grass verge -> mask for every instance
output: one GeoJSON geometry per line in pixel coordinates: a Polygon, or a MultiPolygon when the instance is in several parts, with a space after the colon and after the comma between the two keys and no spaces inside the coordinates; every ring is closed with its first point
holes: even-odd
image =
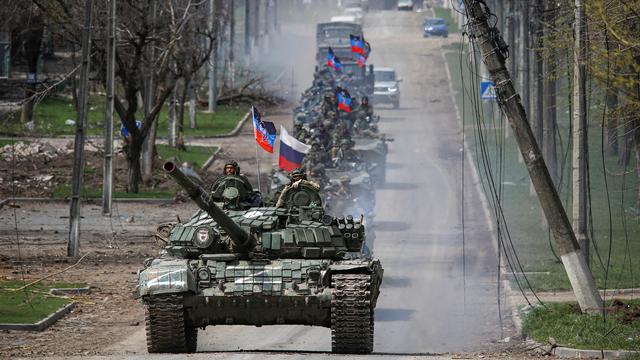
{"type": "Polygon", "coordinates": [[[160,158],[166,160],[175,157],[178,163],[187,162],[193,164],[196,169],[201,168],[204,164],[214,153],[217,149],[217,147],[193,146],[187,146],[187,151],[180,151],[173,147],[166,145],[157,144],[156,147],[160,158]]]}
{"type": "MultiPolygon", "coordinates": [[[[34,130],[28,134],[23,124],[19,122],[19,116],[14,116],[12,120],[8,120],[2,124],[3,128],[1,132],[5,135],[23,135],[50,136],[71,135],[75,133],[75,125],[66,124],[66,120],[73,120],[77,118],[76,112],[71,100],[61,96],[53,96],[44,100],[35,107],[33,119],[34,123],[34,130]]],[[[196,111],[196,117],[197,129],[188,128],[188,109],[185,109],[185,136],[214,136],[229,133],[249,110],[247,106],[225,106],[218,106],[215,113],[207,113],[204,108],[198,107],[196,111]]],[[[103,96],[91,95],[89,101],[89,108],[87,126],[87,135],[103,135],[105,100],[103,96]]],[[[159,136],[168,136],[168,105],[163,107],[159,115],[158,132],[159,136]]],[[[115,133],[119,134],[120,128],[119,117],[115,117],[115,133]]],[[[143,114],[139,113],[136,118],[141,118],[143,114]]]]}
{"type": "Polygon", "coordinates": [[[458,27],[451,14],[451,9],[448,9],[440,7],[434,7],[434,11],[435,17],[441,18],[445,20],[448,26],[448,29],[449,33],[458,33],[460,32],[460,28],[458,27]]]}
{"type": "Polygon", "coordinates": [[[523,320],[523,332],[538,342],[547,343],[550,337],[554,338],[558,345],[568,347],[582,349],[627,350],[640,350],[640,300],[633,300],[622,302],[614,300],[608,303],[608,310],[605,317],[602,313],[592,314],[581,314],[577,303],[547,303],[545,307],[537,307],[525,316],[523,320]]]}
{"type": "MultiPolygon", "coordinates": [[[[501,193],[502,207],[515,249],[524,272],[549,272],[549,274],[531,274],[527,279],[534,290],[570,290],[570,285],[563,266],[560,262],[550,234],[544,224],[544,218],[536,196],[530,192],[530,180],[525,166],[518,158],[519,151],[514,138],[505,132],[498,107],[494,102],[483,102],[478,100],[479,82],[476,70],[470,69],[466,52],[460,57],[459,47],[454,51],[446,52],[446,58],[451,74],[458,105],[466,126],[466,138],[482,180],[482,186],[487,197],[491,199],[488,173],[492,174],[501,193]],[[487,159],[483,162],[481,146],[485,147],[487,159]],[[479,131],[478,123],[483,126],[479,131]]],[[[591,268],[599,288],[627,288],[640,286],[640,276],[633,271],[640,265],[640,242],[632,240],[640,238],[640,218],[634,206],[637,196],[638,180],[634,172],[633,164],[627,168],[619,165],[616,157],[603,155],[602,149],[601,108],[592,105],[589,122],[589,166],[591,206],[591,268]]],[[[558,97],[557,116],[558,125],[557,138],[557,155],[559,166],[558,187],[561,199],[570,216],[571,202],[571,155],[566,141],[569,137],[570,119],[566,86],[562,86],[558,97]]],[[[595,105],[599,96],[594,88],[591,97],[595,105]]]]}
{"type": "MultiPolygon", "coordinates": [[[[173,198],[175,195],[175,191],[144,190],[141,190],[137,193],[130,193],[122,191],[113,191],[113,199],[162,199],[173,198]]],[[[71,187],[68,185],[62,185],[55,189],[52,198],[65,199],[71,197],[71,187]]],[[[82,192],[82,199],[93,199],[102,197],[102,188],[87,188],[85,187],[82,192]]]]}
{"type": "Polygon", "coordinates": [[[57,297],[52,297],[48,296],[48,291],[52,288],[73,288],[85,286],[80,284],[54,283],[45,285],[41,284],[34,285],[24,290],[16,291],[10,289],[17,289],[25,284],[20,281],[0,281],[0,323],[34,323],[46,317],[63,306],[69,303],[69,299],[57,297]]]}

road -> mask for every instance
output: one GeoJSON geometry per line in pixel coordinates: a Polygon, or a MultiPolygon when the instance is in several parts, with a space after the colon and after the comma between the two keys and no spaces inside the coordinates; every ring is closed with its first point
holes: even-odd
{"type": "MultiPolygon", "coordinates": [[[[385,270],[382,292],[376,311],[375,352],[393,354],[460,352],[485,347],[501,337],[496,291],[497,263],[496,251],[470,168],[466,166],[464,170],[466,180],[464,191],[462,186],[463,156],[460,129],[450,94],[448,78],[439,48],[446,40],[421,38],[419,27],[423,15],[405,12],[371,12],[366,18],[365,33],[373,48],[371,62],[378,66],[395,67],[403,80],[400,110],[377,107],[382,118],[381,129],[394,138],[388,158],[387,185],[377,191],[375,255],[381,259],[385,270]],[[465,209],[465,232],[463,248],[462,205],[465,209]]],[[[199,332],[199,352],[218,352],[215,357],[239,350],[286,351],[322,352],[330,350],[330,329],[297,326],[245,327],[215,326],[199,332]]],[[[144,329],[140,330],[124,342],[113,347],[123,354],[144,354],[144,329]]],[[[234,358],[245,358],[237,354],[228,354],[234,358]]]]}

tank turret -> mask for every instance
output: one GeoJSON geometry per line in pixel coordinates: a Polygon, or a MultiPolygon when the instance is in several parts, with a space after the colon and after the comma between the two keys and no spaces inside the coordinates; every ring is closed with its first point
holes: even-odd
{"type": "Polygon", "coordinates": [[[197,204],[199,208],[206,212],[227,234],[231,240],[238,249],[247,249],[251,247],[250,235],[237,224],[221,209],[217,206],[208,192],[200,186],[195,183],[181,171],[177,167],[175,163],[168,161],[163,166],[164,171],[172,177],[187,193],[192,200],[197,204]]]}

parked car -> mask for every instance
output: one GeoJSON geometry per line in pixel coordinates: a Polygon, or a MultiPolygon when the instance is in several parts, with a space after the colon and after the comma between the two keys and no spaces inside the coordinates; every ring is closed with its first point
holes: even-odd
{"type": "Polygon", "coordinates": [[[397,78],[395,70],[392,68],[375,68],[374,73],[374,91],[373,102],[376,104],[392,104],[395,109],[399,108],[400,95],[399,84],[402,80],[397,78]]]}
{"type": "Polygon", "coordinates": [[[448,37],[448,26],[445,20],[441,18],[426,18],[423,24],[423,36],[426,37],[437,36],[441,36],[445,38],[448,37]]]}
{"type": "Polygon", "coordinates": [[[397,9],[398,10],[404,10],[413,11],[414,9],[414,5],[413,0],[398,0],[397,9]]]}

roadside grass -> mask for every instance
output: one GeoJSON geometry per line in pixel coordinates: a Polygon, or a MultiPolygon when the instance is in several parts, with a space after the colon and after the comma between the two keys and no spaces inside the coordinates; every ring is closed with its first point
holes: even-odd
{"type": "Polygon", "coordinates": [[[217,147],[193,146],[187,146],[187,151],[180,151],[173,147],[166,145],[156,144],[158,155],[161,159],[166,160],[175,157],[178,164],[185,162],[191,163],[197,169],[201,168],[208,159],[217,149],[217,147]]]}
{"type": "Polygon", "coordinates": [[[445,20],[448,26],[449,33],[458,33],[460,32],[460,28],[459,28],[451,15],[451,11],[452,10],[441,7],[435,7],[433,8],[435,16],[435,17],[442,18],[445,20]]]}
{"type": "MultiPolygon", "coordinates": [[[[113,199],[142,199],[146,198],[151,199],[166,199],[175,197],[176,191],[147,190],[142,189],[137,193],[131,193],[123,191],[113,191],[113,199]]],[[[82,191],[82,199],[94,199],[102,197],[102,188],[85,187],[82,191]]],[[[54,190],[52,197],[59,199],[68,199],[71,195],[71,187],[68,185],[61,185],[54,190]]]]}
{"type": "Polygon", "coordinates": [[[0,147],[3,147],[7,145],[12,145],[19,141],[28,145],[29,141],[18,140],[6,139],[0,139],[0,147]]]}
{"type": "MultiPolygon", "coordinates": [[[[502,207],[511,238],[524,272],[547,272],[551,274],[531,274],[526,277],[534,290],[570,290],[570,285],[562,264],[554,254],[553,240],[544,223],[543,214],[536,196],[530,190],[530,180],[525,166],[518,158],[518,149],[513,136],[505,136],[499,115],[499,109],[494,102],[480,102],[482,131],[477,130],[474,102],[478,102],[479,82],[466,63],[467,55],[462,56],[464,63],[461,70],[458,50],[445,53],[453,81],[461,116],[465,117],[466,137],[481,177],[483,189],[490,204],[491,198],[486,168],[491,172],[498,183],[501,168],[503,182],[495,184],[501,192],[502,207]],[[489,159],[485,164],[481,158],[481,136],[489,159]],[[466,90],[462,92],[462,82],[466,90]]],[[[592,221],[591,266],[597,285],[601,288],[627,288],[640,286],[640,276],[633,271],[640,265],[640,242],[634,241],[640,237],[640,220],[635,204],[638,186],[633,164],[627,168],[618,165],[617,158],[603,155],[602,150],[601,110],[594,107],[590,110],[589,135],[589,165],[592,221]]],[[[562,88],[558,101],[558,164],[562,169],[558,184],[561,199],[570,216],[571,202],[571,154],[567,145],[570,115],[568,110],[566,89],[562,88]]],[[[595,103],[598,98],[595,92],[591,95],[595,103]]],[[[519,276],[522,284],[526,280],[519,276]]]]}
{"type": "Polygon", "coordinates": [[[609,310],[605,317],[602,313],[590,314],[581,314],[577,303],[562,302],[558,303],[547,303],[546,308],[541,306],[531,310],[523,319],[523,332],[538,342],[547,343],[550,337],[554,338],[559,346],[583,349],[628,350],[640,350],[640,320],[638,316],[640,312],[640,300],[626,300],[622,303],[615,300],[616,304],[608,301],[609,310]]]}
{"type": "Polygon", "coordinates": [[[0,323],[34,323],[44,318],[70,302],[69,298],[51,297],[46,293],[52,288],[73,288],[85,286],[81,284],[57,283],[45,284],[36,284],[20,291],[13,291],[10,289],[16,289],[26,284],[21,281],[0,281],[0,323]]]}
{"type": "MultiPolygon", "coordinates": [[[[52,136],[71,135],[75,133],[75,125],[64,124],[68,119],[76,121],[77,115],[71,99],[59,96],[50,96],[37,105],[34,110],[34,128],[33,132],[27,132],[23,124],[19,122],[19,117],[3,122],[3,128],[0,132],[4,135],[27,135],[52,136]]],[[[188,110],[185,108],[185,136],[212,136],[225,134],[231,131],[242,118],[248,110],[247,106],[242,107],[226,105],[220,105],[214,113],[206,113],[204,108],[198,107],[196,114],[196,122],[198,126],[196,129],[188,129],[188,110]]],[[[89,101],[89,109],[86,130],[88,135],[102,135],[104,131],[104,116],[105,100],[103,96],[91,95],[89,101]]],[[[159,113],[158,136],[166,137],[168,133],[167,119],[168,115],[168,104],[159,113]]],[[[119,118],[116,114],[114,128],[115,134],[119,134],[120,128],[119,118]]],[[[138,113],[136,118],[141,118],[142,114],[138,113]]]]}

